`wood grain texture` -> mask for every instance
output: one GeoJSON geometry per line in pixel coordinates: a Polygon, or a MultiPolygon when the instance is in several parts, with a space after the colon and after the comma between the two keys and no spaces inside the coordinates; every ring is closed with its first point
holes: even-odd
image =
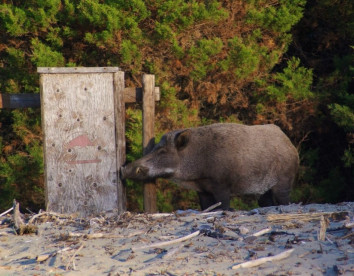
{"type": "Polygon", "coordinates": [[[73,74],[40,74],[42,120],[44,139],[46,194],[46,203],[48,211],[79,213],[83,216],[117,208],[117,181],[116,142],[114,96],[114,73],[77,73],[73,74]]]}
{"type": "MultiPolygon", "coordinates": [[[[129,103],[142,102],[143,100],[143,90],[142,88],[128,87],[124,89],[124,101],[125,103],[129,103]]],[[[159,87],[155,87],[154,90],[154,97],[155,101],[159,101],[160,99],[160,91],[159,87]]]]}
{"type": "Polygon", "coordinates": [[[116,147],[116,163],[118,175],[117,177],[118,205],[118,214],[123,213],[126,209],[126,191],[124,183],[119,176],[119,171],[121,166],[124,165],[126,157],[125,129],[125,114],[124,91],[124,74],[123,70],[113,74],[114,78],[114,93],[115,113],[116,147]]]}
{"type": "Polygon", "coordinates": [[[53,74],[68,74],[79,73],[77,74],[84,73],[111,73],[118,72],[120,68],[116,67],[38,67],[37,70],[38,73],[53,74]]]}
{"type": "MultiPolygon", "coordinates": [[[[144,74],[143,77],[143,155],[149,153],[154,145],[154,136],[155,138],[154,129],[155,103],[155,96],[154,92],[155,84],[155,75],[144,74]]],[[[156,190],[156,186],[154,182],[145,182],[144,185],[144,208],[145,212],[152,213],[157,213],[156,190]]]]}

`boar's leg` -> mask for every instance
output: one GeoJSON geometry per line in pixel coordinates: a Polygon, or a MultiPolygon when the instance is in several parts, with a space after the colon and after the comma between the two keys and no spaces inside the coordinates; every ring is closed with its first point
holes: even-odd
{"type": "Polygon", "coordinates": [[[230,204],[230,190],[227,188],[221,186],[217,181],[213,181],[209,179],[203,179],[205,180],[201,180],[197,183],[199,187],[203,187],[198,193],[201,207],[203,211],[204,210],[214,204],[221,202],[219,209],[225,210],[229,210],[230,204]]]}
{"type": "Polygon", "coordinates": [[[273,193],[272,190],[268,190],[265,194],[261,195],[258,200],[258,204],[261,208],[262,207],[274,206],[275,204],[273,197],[273,193]]]}
{"type": "Polygon", "coordinates": [[[286,188],[280,188],[277,186],[276,186],[272,188],[273,195],[273,199],[276,205],[288,205],[290,202],[290,193],[291,189],[290,187],[286,188]]]}
{"type": "Polygon", "coordinates": [[[207,209],[207,208],[216,203],[218,203],[215,200],[213,195],[209,193],[205,192],[198,192],[199,199],[201,208],[203,210],[207,209]]]}
{"type": "Polygon", "coordinates": [[[220,209],[225,210],[230,210],[230,191],[226,189],[225,191],[224,189],[220,191],[219,190],[214,192],[213,194],[215,199],[215,203],[221,202],[220,209]]]}
{"type": "Polygon", "coordinates": [[[269,190],[264,194],[259,197],[258,202],[258,203],[260,207],[274,206],[279,205],[286,205],[290,203],[290,189],[280,189],[276,186],[269,190]]]}

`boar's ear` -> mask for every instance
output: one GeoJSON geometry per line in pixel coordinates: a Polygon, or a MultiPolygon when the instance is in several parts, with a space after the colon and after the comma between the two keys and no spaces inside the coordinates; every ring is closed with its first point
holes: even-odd
{"type": "Polygon", "coordinates": [[[175,136],[175,140],[174,140],[176,148],[179,151],[185,148],[187,145],[189,141],[190,137],[190,130],[186,130],[179,133],[175,136]]]}

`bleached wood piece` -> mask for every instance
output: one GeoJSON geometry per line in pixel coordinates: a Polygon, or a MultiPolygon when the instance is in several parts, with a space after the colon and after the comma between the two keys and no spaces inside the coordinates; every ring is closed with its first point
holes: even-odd
{"type": "Polygon", "coordinates": [[[198,231],[192,233],[192,234],[176,239],[169,241],[156,243],[148,245],[138,247],[134,247],[133,246],[132,251],[145,249],[150,248],[162,247],[185,241],[199,235],[200,233],[199,229],[198,231]]]}
{"type": "Polygon", "coordinates": [[[12,207],[6,211],[4,211],[4,212],[0,214],[0,217],[5,215],[11,212],[14,208],[15,207],[12,207]]]}
{"type": "Polygon", "coordinates": [[[307,221],[320,220],[322,216],[326,216],[331,217],[335,215],[340,215],[348,212],[315,212],[313,213],[305,213],[297,214],[293,213],[285,214],[271,214],[267,215],[267,221],[274,223],[281,223],[292,220],[302,221],[307,222],[307,221]]]}
{"type": "Polygon", "coordinates": [[[37,72],[41,74],[64,74],[83,73],[112,73],[120,71],[119,67],[37,67],[37,72]]]}
{"type": "Polygon", "coordinates": [[[149,217],[153,218],[157,218],[170,217],[175,215],[172,213],[155,213],[153,214],[148,214],[149,217]]]}
{"type": "Polygon", "coordinates": [[[87,69],[81,68],[79,73],[73,73],[68,69],[51,69],[51,73],[42,73],[40,77],[42,122],[44,134],[45,176],[46,190],[46,202],[47,210],[62,213],[73,213],[78,212],[82,216],[108,210],[117,209],[117,185],[118,181],[117,168],[116,135],[114,96],[114,77],[114,73],[94,73],[92,68],[87,69]]]}
{"type": "Polygon", "coordinates": [[[291,249],[286,251],[285,251],[274,256],[260,258],[255,260],[248,261],[234,266],[233,265],[232,269],[247,268],[249,268],[261,265],[267,262],[272,262],[282,260],[289,257],[292,253],[294,250],[295,249],[291,249]]]}
{"type": "Polygon", "coordinates": [[[320,223],[320,230],[318,239],[321,241],[324,241],[326,238],[326,231],[328,227],[329,223],[328,219],[323,216],[321,216],[320,223]]]}
{"type": "Polygon", "coordinates": [[[24,226],[25,224],[22,219],[21,216],[21,214],[19,208],[19,203],[16,202],[16,200],[13,200],[13,219],[15,230],[17,231],[22,227],[20,226],[24,226]]]}
{"type": "Polygon", "coordinates": [[[213,210],[222,204],[223,203],[219,202],[210,206],[204,210],[203,209],[203,213],[205,213],[209,212],[213,210]]]}
{"type": "Polygon", "coordinates": [[[212,212],[208,212],[204,213],[202,212],[197,214],[193,214],[191,215],[204,216],[214,216],[221,215],[225,212],[223,211],[214,211],[212,212]]]}
{"type": "Polygon", "coordinates": [[[265,228],[267,229],[263,229],[251,235],[256,237],[261,236],[268,233],[273,229],[270,228],[265,228]]]}
{"type": "MultiPolygon", "coordinates": [[[[71,264],[74,260],[75,257],[78,253],[84,246],[84,244],[81,244],[81,245],[74,253],[69,260],[66,266],[66,270],[69,270],[71,264]]],[[[75,265],[73,262],[73,266],[75,266],[75,265]]]]}
{"type": "Polygon", "coordinates": [[[32,216],[31,218],[28,222],[28,224],[32,224],[33,223],[35,219],[39,218],[39,217],[47,215],[56,217],[61,218],[70,218],[74,216],[72,215],[65,214],[61,214],[54,212],[43,212],[32,216]]]}
{"type": "Polygon", "coordinates": [[[143,230],[139,230],[126,235],[119,235],[104,233],[93,233],[89,234],[83,233],[79,233],[69,232],[68,235],[70,237],[80,238],[81,237],[89,239],[106,238],[120,238],[124,239],[147,233],[143,230]]]}

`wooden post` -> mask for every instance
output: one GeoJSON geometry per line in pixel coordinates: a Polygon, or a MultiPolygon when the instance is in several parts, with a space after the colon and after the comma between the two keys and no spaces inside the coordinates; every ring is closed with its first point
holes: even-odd
{"type": "MultiPolygon", "coordinates": [[[[144,74],[143,77],[143,153],[144,155],[150,152],[154,145],[154,126],[155,104],[155,75],[144,74]]],[[[153,182],[144,182],[144,211],[150,213],[157,213],[156,194],[156,184],[153,182]]]]}
{"type": "MultiPolygon", "coordinates": [[[[124,81],[124,74],[123,70],[118,72],[114,73],[114,85],[115,115],[116,133],[116,137],[117,169],[117,173],[119,174],[120,167],[124,164],[126,156],[125,129],[125,114],[124,91],[125,86],[124,81]]],[[[123,182],[118,175],[117,180],[118,204],[118,214],[123,213],[126,209],[126,190],[123,182]]]]}

